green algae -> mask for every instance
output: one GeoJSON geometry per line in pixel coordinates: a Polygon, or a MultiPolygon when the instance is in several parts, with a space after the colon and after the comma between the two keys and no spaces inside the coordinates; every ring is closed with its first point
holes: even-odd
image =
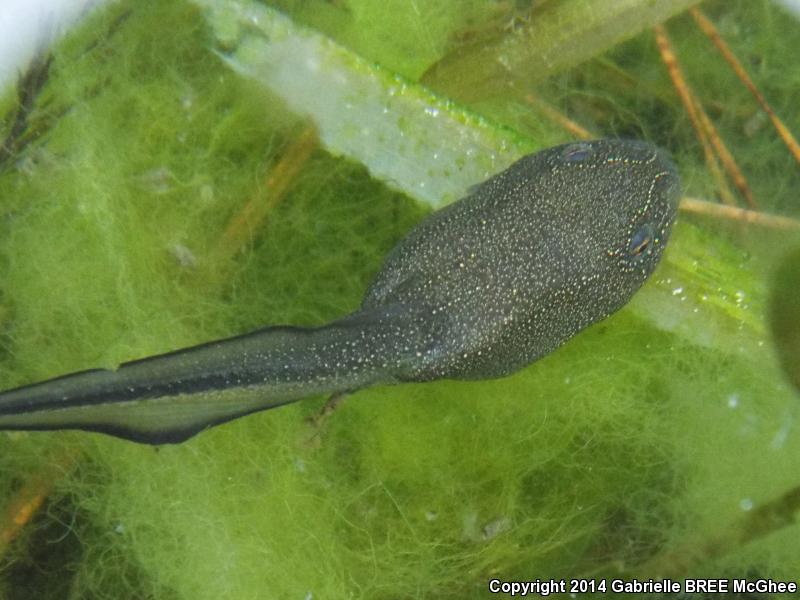
{"type": "MultiPolygon", "coordinates": [[[[80,449],[86,459],[57,482],[32,534],[19,538],[4,556],[6,596],[152,598],[484,598],[489,578],[519,579],[653,575],[688,544],[697,550],[689,574],[717,577],[753,574],[791,579],[798,551],[796,525],[715,556],[702,552],[705,540],[798,483],[797,398],[784,382],[764,327],[765,285],[759,277],[769,256],[752,255],[753,239],[726,241],[714,233],[680,223],[666,265],[631,306],[524,371],[501,381],[415,385],[364,391],[349,399],[318,432],[304,419],[317,413],[322,398],[251,416],[202,434],[185,445],[152,449],[84,433],[3,434],[0,473],[8,497],[54,455],[80,449]],[[19,576],[26,562],[52,574],[52,586],[33,589],[19,576]]],[[[4,388],[71,370],[104,365],[274,323],[318,324],[353,309],[382,257],[426,210],[369,177],[366,168],[318,151],[256,238],[231,264],[212,265],[214,245],[228,220],[254,193],[298,125],[283,103],[255,84],[232,73],[209,50],[215,44],[199,10],[183,3],[147,3],[111,8],[58,48],[47,93],[54,97],[35,117],[50,123],[41,143],[26,147],[13,166],[0,173],[1,382],[4,388]]],[[[655,117],[664,100],[637,111],[636,124],[658,137],[666,127],[655,117]]],[[[679,156],[690,187],[703,184],[689,151],[679,156]]],[[[631,111],[623,94],[607,106],[617,124],[631,111]]],[[[439,23],[419,31],[442,36],[447,27],[439,23]]]]}

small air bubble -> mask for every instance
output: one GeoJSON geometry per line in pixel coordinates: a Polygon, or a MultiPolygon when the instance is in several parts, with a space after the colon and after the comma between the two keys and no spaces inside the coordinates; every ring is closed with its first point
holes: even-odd
{"type": "Polygon", "coordinates": [[[180,243],[176,243],[168,249],[180,267],[187,268],[194,268],[197,264],[197,259],[193,252],[186,246],[180,243]]]}

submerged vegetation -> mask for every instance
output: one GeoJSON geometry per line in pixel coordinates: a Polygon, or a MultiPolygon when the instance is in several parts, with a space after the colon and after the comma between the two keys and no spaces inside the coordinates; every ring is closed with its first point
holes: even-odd
{"type": "MultiPolygon", "coordinates": [[[[783,361],[776,359],[767,318],[770,275],[787,250],[800,244],[796,231],[798,166],[753,99],[688,14],[679,14],[662,29],[683,73],[735,158],[755,201],[745,221],[684,211],[662,266],[630,306],[526,370],[504,380],[410,385],[359,392],[320,421],[321,398],[251,416],[206,432],[183,445],[148,448],[97,435],[66,432],[0,435],[0,480],[4,494],[0,591],[7,598],[464,598],[488,596],[489,579],[746,577],[791,580],[797,577],[800,441],[796,426],[800,399],[780,366],[792,363],[793,339],[778,336],[783,361]],[[766,213],[789,218],[778,226],[759,220],[766,213]]],[[[285,94],[289,85],[263,85],[251,61],[260,27],[242,27],[234,10],[174,0],[116,3],[94,15],[35,64],[0,104],[0,386],[4,389],[75,370],[104,366],[277,323],[320,324],[354,309],[387,250],[430,209],[427,190],[458,178],[450,199],[516,153],[565,141],[582,134],[644,138],[669,150],[679,163],[687,195],[708,200],[728,197],[709,166],[651,28],[688,3],[625,2],[631,6],[670,5],[672,9],[621,33],[602,27],[609,17],[585,1],[594,52],[540,73],[503,73],[466,93],[451,74],[525,39],[567,2],[282,1],[274,3],[286,18],[272,41],[305,39],[340,57],[352,121],[333,96],[320,94],[341,129],[331,135],[324,119],[285,94]],[[429,118],[450,120],[437,134],[458,172],[432,167],[430,142],[420,140],[429,118]],[[348,144],[379,105],[393,125],[359,156],[360,144],[348,144]],[[493,156],[458,161],[467,142],[493,156]]],[[[800,130],[795,98],[800,72],[787,49],[800,43],[800,27],[770,4],[742,0],[702,5],[789,130],[800,130]]],[[[772,296],[780,316],[798,314],[779,284],[772,296]]],[[[736,184],[728,196],[745,206],[736,184]]],[[[306,80],[309,91],[325,82],[306,80]]]]}

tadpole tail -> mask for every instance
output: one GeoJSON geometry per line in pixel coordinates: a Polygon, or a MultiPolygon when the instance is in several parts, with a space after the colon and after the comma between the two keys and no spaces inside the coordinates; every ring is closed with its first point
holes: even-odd
{"type": "Polygon", "coordinates": [[[271,327],[255,332],[126,363],[114,370],[95,369],[75,373],[0,393],[0,430],[43,430],[74,429],[99,432],[142,443],[156,444],[181,442],[203,430],[247,414],[276,407],[312,395],[354,391],[375,384],[396,382],[392,370],[402,363],[404,350],[392,341],[396,327],[414,327],[413,318],[401,307],[382,308],[353,314],[320,328],[271,327]]]}

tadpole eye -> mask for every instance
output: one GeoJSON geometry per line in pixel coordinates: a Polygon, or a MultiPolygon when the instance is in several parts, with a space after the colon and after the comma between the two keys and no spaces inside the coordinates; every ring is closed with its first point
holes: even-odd
{"type": "Polygon", "coordinates": [[[573,163],[581,162],[590,156],[593,152],[591,145],[580,142],[568,145],[562,152],[562,157],[566,162],[573,163]]]}
{"type": "Polygon", "coordinates": [[[631,258],[643,257],[652,253],[655,234],[653,226],[649,223],[640,227],[633,235],[629,244],[628,253],[631,258]]]}

